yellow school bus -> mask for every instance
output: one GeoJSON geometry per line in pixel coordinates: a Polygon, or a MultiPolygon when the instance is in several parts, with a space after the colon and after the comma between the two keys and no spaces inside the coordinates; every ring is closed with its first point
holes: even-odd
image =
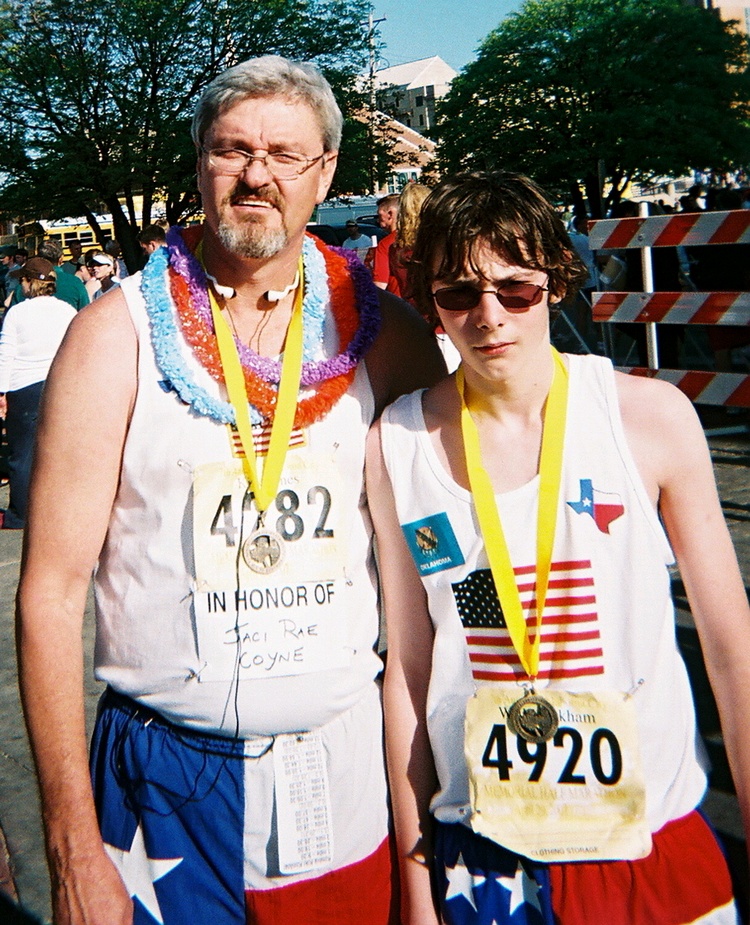
{"type": "MultiPolygon", "coordinates": [[[[32,222],[16,225],[16,236],[18,245],[28,250],[30,254],[34,254],[39,244],[47,237],[60,243],[63,248],[63,260],[70,259],[69,241],[78,239],[83,247],[83,251],[99,246],[91,226],[82,218],[32,222]]],[[[113,238],[113,226],[110,216],[97,216],[98,223],[103,232],[106,240],[113,238]]]]}

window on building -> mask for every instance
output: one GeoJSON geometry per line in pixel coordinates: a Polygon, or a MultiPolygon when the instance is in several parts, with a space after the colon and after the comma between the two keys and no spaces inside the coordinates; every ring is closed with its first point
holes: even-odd
{"type": "Polygon", "coordinates": [[[420,127],[424,126],[424,117],[425,116],[421,115],[419,117],[419,123],[420,127]]]}
{"type": "Polygon", "coordinates": [[[424,98],[422,95],[418,95],[415,99],[415,106],[420,107],[424,105],[424,98]]]}

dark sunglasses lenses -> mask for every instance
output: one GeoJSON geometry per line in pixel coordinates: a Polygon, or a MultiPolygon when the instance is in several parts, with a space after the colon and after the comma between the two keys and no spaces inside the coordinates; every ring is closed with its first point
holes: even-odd
{"type": "MultiPolygon", "coordinates": [[[[507,311],[523,312],[541,301],[545,287],[529,283],[511,283],[494,292],[496,297],[507,311]]],[[[436,290],[433,296],[438,306],[445,310],[455,312],[465,312],[469,311],[477,306],[484,291],[469,285],[463,285],[436,290]]]]}

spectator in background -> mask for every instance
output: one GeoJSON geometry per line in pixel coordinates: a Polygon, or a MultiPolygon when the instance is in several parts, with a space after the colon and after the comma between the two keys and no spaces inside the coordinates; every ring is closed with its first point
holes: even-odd
{"type": "Polygon", "coordinates": [[[595,259],[588,240],[588,217],[584,215],[575,215],[568,230],[570,239],[582,261],[588,270],[588,276],[581,288],[589,297],[598,284],[598,276],[595,259]]]}
{"type": "MultiPolygon", "coordinates": [[[[422,312],[415,298],[409,264],[417,234],[422,205],[431,191],[424,184],[410,183],[405,186],[400,195],[394,242],[389,247],[389,277],[397,281],[399,295],[422,312]]],[[[453,373],[460,361],[460,356],[436,318],[423,315],[431,328],[443,355],[448,371],[453,373]]]]}
{"type": "Polygon", "coordinates": [[[87,251],[84,257],[82,266],[84,269],[80,273],[91,302],[94,300],[95,293],[100,290],[101,285],[94,272],[94,257],[103,254],[102,250],[98,248],[94,248],[87,251]]]}
{"type": "Polygon", "coordinates": [[[147,226],[139,233],[138,238],[141,249],[147,259],[158,248],[166,245],[166,233],[164,228],[157,224],[152,224],[147,226]]]}
{"type": "Polygon", "coordinates": [[[15,245],[3,245],[0,249],[0,297],[4,303],[6,295],[6,278],[10,268],[13,263],[13,257],[15,250],[15,245]]]}
{"type": "Polygon", "coordinates": [[[61,265],[62,270],[69,275],[75,275],[80,265],[83,249],[81,241],[77,238],[67,241],[67,246],[71,256],[69,260],[63,262],[61,265]]]}
{"type": "Polygon", "coordinates": [[[378,242],[375,252],[373,272],[373,278],[376,286],[400,296],[401,292],[397,279],[391,275],[390,269],[389,252],[390,247],[395,241],[395,231],[397,222],[399,199],[398,194],[390,194],[378,200],[377,211],[378,224],[389,233],[378,242]]]}
{"type": "MultiPolygon", "coordinates": [[[[56,298],[68,303],[77,311],[89,304],[90,298],[83,283],[79,278],[64,271],[60,264],[62,256],[62,247],[58,242],[52,239],[47,239],[39,246],[36,257],[41,257],[51,262],[56,269],[56,298]]],[[[19,286],[13,295],[11,304],[15,304],[27,298],[23,289],[19,286]]]]}
{"type": "Polygon", "coordinates": [[[568,231],[570,239],[579,257],[588,270],[588,276],[577,293],[571,308],[575,318],[575,327],[590,348],[597,348],[600,338],[599,332],[594,324],[592,314],[592,297],[599,284],[599,276],[595,258],[590,246],[588,236],[588,219],[586,215],[577,214],[573,216],[568,231]]]}
{"type": "Polygon", "coordinates": [[[114,273],[114,277],[118,280],[126,278],[129,274],[127,267],[121,255],[122,254],[120,246],[118,242],[114,240],[107,240],[104,246],[104,252],[113,259],[114,273]]]}
{"type": "Polygon", "coordinates": [[[416,306],[413,290],[409,280],[408,262],[411,256],[419,223],[419,216],[422,204],[431,191],[424,184],[410,183],[404,187],[399,198],[394,242],[389,247],[389,275],[397,279],[401,297],[416,306]]]}
{"type": "Polygon", "coordinates": [[[114,287],[119,285],[119,280],[115,277],[116,270],[115,259],[107,253],[101,252],[97,252],[92,255],[90,251],[87,257],[87,268],[89,273],[92,277],[99,285],[93,292],[90,299],[93,301],[99,298],[114,287]]]}
{"type": "Polygon", "coordinates": [[[28,251],[24,248],[20,248],[16,246],[13,251],[11,259],[9,262],[5,279],[5,289],[6,293],[4,302],[5,308],[9,307],[12,302],[15,293],[20,284],[20,270],[28,258],[28,251]]]}
{"type": "Polygon", "coordinates": [[[373,246],[372,239],[368,236],[360,233],[359,226],[356,220],[348,220],[346,223],[346,229],[348,233],[348,237],[342,243],[342,248],[355,250],[359,258],[364,261],[370,248],[373,246]]]}
{"type": "Polygon", "coordinates": [[[2,527],[9,529],[23,529],[25,520],[34,440],[41,394],[50,366],[70,322],[76,313],[71,305],[55,297],[56,275],[53,264],[43,257],[33,257],[20,270],[20,285],[23,291],[23,301],[11,307],[6,314],[0,339],[0,416],[5,417],[9,454],[8,464],[10,485],[9,506],[2,519],[2,527]]]}
{"type": "MultiPolygon", "coordinates": [[[[694,246],[688,248],[691,270],[691,278],[699,292],[723,291],[728,292],[739,291],[750,292],[750,245],[743,243],[694,246]]],[[[709,343],[713,353],[716,370],[724,372],[732,371],[732,350],[747,346],[750,341],[750,333],[746,326],[711,325],[706,328],[709,343]]],[[[742,209],[742,195],[739,190],[730,188],[719,188],[711,199],[715,211],[729,211],[742,209]]]]}

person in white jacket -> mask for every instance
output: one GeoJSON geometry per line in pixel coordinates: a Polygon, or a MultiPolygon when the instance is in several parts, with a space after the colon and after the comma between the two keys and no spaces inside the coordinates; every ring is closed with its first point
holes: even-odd
{"type": "Polygon", "coordinates": [[[2,526],[7,529],[20,529],[24,527],[36,425],[42,391],[50,366],[70,322],[76,315],[75,308],[55,297],[56,277],[53,264],[44,258],[35,257],[28,260],[20,272],[20,282],[25,298],[6,312],[0,337],[0,414],[5,420],[9,452],[10,501],[2,519],[2,526]]]}

